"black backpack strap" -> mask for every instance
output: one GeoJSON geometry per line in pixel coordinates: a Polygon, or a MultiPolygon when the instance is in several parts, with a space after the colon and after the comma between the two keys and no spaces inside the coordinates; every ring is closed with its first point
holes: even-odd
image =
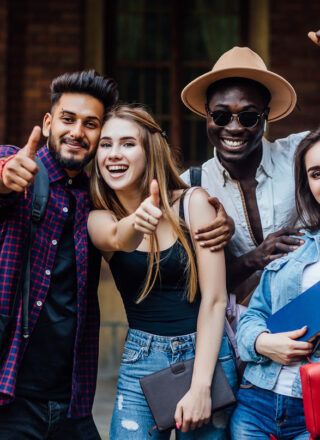
{"type": "Polygon", "coordinates": [[[41,218],[43,218],[46,208],[49,195],[49,179],[46,167],[44,165],[40,159],[36,157],[36,162],[39,168],[39,172],[36,174],[34,184],[34,191],[33,196],[31,217],[33,222],[38,223],[40,222],[41,218]]]}
{"type": "Polygon", "coordinates": [[[202,167],[200,166],[193,166],[189,168],[190,178],[190,183],[191,187],[197,186],[201,187],[202,173],[202,167]]]}
{"type": "Polygon", "coordinates": [[[29,315],[30,274],[30,268],[31,248],[36,236],[37,226],[39,224],[45,213],[49,194],[49,179],[46,167],[44,165],[41,160],[36,157],[36,160],[39,170],[35,177],[34,184],[34,189],[32,202],[31,217],[29,232],[25,249],[25,253],[23,257],[23,265],[21,273],[23,278],[22,291],[22,334],[25,339],[29,337],[28,321],[29,315]]]}
{"type": "Polygon", "coordinates": [[[188,189],[185,189],[181,195],[179,202],[179,217],[184,221],[185,221],[184,208],[184,198],[188,189]]]}

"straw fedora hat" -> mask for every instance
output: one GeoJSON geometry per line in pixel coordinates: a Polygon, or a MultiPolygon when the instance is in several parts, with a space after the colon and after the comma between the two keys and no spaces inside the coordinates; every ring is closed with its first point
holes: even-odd
{"type": "Polygon", "coordinates": [[[205,105],[206,103],[206,91],[211,84],[221,79],[233,77],[240,77],[254,80],[264,85],[270,92],[271,96],[271,100],[269,104],[270,110],[268,121],[273,122],[282,119],[291,113],[295,106],[296,102],[296,94],[294,89],[289,82],[280,76],[268,70],[261,57],[247,47],[234,47],[222,55],[214,65],[211,71],[202,75],[191,82],[184,88],[181,95],[183,103],[191,110],[201,116],[206,117],[205,105]]]}

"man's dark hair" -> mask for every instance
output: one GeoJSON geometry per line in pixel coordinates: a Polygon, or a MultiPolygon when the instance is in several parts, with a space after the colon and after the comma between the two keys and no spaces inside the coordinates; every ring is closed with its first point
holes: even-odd
{"type": "Polygon", "coordinates": [[[105,113],[118,101],[118,93],[117,84],[113,79],[102,76],[92,69],[87,71],[76,72],[70,73],[66,73],[54,79],[51,84],[51,108],[58,102],[62,94],[67,93],[76,93],[87,94],[97,99],[104,104],[105,113]]]}
{"type": "Polygon", "coordinates": [[[262,84],[257,81],[246,78],[238,77],[232,77],[230,78],[224,78],[213,83],[209,86],[206,93],[207,103],[208,103],[215,92],[220,88],[225,87],[232,86],[236,83],[237,84],[249,85],[259,90],[265,109],[267,107],[271,99],[271,95],[269,90],[262,84]]]}
{"type": "Polygon", "coordinates": [[[314,146],[314,144],[320,141],[320,127],[309,133],[300,143],[297,148],[295,155],[295,161],[294,165],[295,171],[295,195],[296,207],[299,218],[306,229],[313,231],[320,230],[320,206],[314,197],[310,189],[305,162],[306,153],[314,146]]]}

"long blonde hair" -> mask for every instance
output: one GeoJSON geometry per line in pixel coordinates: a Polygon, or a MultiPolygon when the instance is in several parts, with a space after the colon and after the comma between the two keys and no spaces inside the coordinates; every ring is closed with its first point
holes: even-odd
{"type": "MultiPolygon", "coordinates": [[[[170,148],[166,140],[166,136],[150,114],[142,106],[119,105],[110,110],[106,117],[106,121],[114,118],[125,119],[138,125],[141,143],[145,151],[147,165],[141,183],[141,202],[149,196],[150,183],[154,178],[159,182],[160,204],[166,215],[173,230],[187,254],[188,260],[186,267],[186,275],[188,290],[188,299],[191,303],[195,297],[197,289],[197,270],[192,248],[185,232],[186,226],[182,219],[178,219],[173,215],[171,207],[173,190],[189,188],[179,176],[173,161],[170,148]]],[[[95,208],[111,210],[119,220],[129,214],[120,202],[115,192],[101,179],[96,155],[92,165],[90,187],[92,200],[95,208]]],[[[136,303],[141,302],[151,291],[159,274],[160,254],[157,236],[153,234],[150,241],[150,249],[148,269],[144,287],[136,303]],[[153,273],[154,260],[156,260],[156,269],[153,273]]]]}

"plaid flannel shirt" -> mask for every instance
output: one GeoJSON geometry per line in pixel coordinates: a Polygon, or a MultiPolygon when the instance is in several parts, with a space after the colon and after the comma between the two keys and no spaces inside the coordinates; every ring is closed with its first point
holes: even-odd
{"type": "MultiPolygon", "coordinates": [[[[88,416],[91,412],[96,384],[100,316],[98,304],[97,289],[101,257],[88,241],[87,228],[87,219],[90,207],[88,189],[89,177],[83,172],[76,179],[82,183],[68,188],[76,200],[74,231],[77,279],[77,326],[74,350],[71,399],[68,413],[68,417],[78,418],[88,416]]],[[[69,197],[66,191],[66,175],[49,152],[46,145],[39,150],[38,155],[47,168],[50,184],[50,193],[45,216],[38,227],[31,254],[31,277],[29,311],[29,325],[31,336],[50,286],[50,277],[54,262],[58,243],[68,214],[69,197]]],[[[22,254],[28,231],[33,190],[33,185],[28,190],[26,199],[23,192],[0,196],[0,313],[9,315],[22,264],[22,254]]],[[[21,300],[8,352],[0,368],[0,406],[9,403],[15,397],[15,387],[18,369],[28,342],[22,339],[21,332],[21,300]]],[[[0,146],[0,157],[8,156],[17,152],[19,148],[11,146],[0,146]]]]}

